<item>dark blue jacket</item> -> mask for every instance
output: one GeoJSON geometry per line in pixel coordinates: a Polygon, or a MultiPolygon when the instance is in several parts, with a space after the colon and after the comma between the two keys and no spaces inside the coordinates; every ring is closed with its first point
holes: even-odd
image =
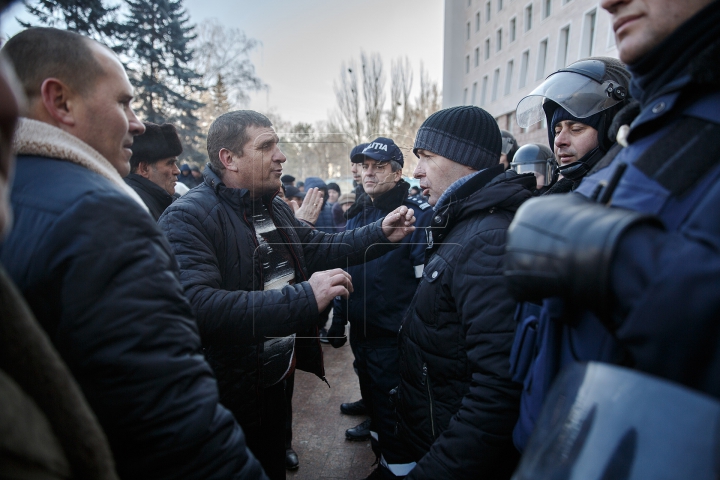
{"type": "Polygon", "coordinates": [[[399,437],[405,441],[412,459],[418,462],[409,478],[436,479],[509,478],[516,464],[518,455],[512,444],[511,433],[517,417],[520,388],[510,380],[509,355],[515,329],[513,314],[516,305],[507,288],[502,272],[507,230],[519,205],[532,196],[536,180],[532,174],[519,176],[500,165],[478,173],[458,189],[435,213],[431,225],[432,237],[421,282],[404,317],[399,336],[401,382],[398,397],[399,437]]]}
{"type": "Polygon", "coordinates": [[[242,426],[258,426],[264,393],[259,376],[259,361],[266,338],[298,334],[295,345],[297,368],[325,378],[317,327],[320,318],[312,288],[306,280],[315,272],[360,263],[366,259],[365,250],[368,245],[385,245],[371,252],[376,256],[394,249],[382,232],[381,221],[363,228],[334,235],[325,234],[298,223],[289,205],[274,195],[264,196],[263,200],[281,236],[293,254],[297,282],[277,290],[264,291],[263,270],[257,250],[257,237],[251,219],[253,204],[247,189],[229,189],[211,169],[206,168],[203,183],[172,204],[157,223],[167,236],[180,265],[180,279],[197,319],[206,355],[218,378],[222,404],[229,408],[242,426]]]}
{"type": "MultiPolygon", "coordinates": [[[[383,257],[358,266],[345,268],[353,279],[354,291],[348,300],[336,299],[333,320],[350,321],[354,328],[353,332],[361,332],[370,338],[377,337],[396,337],[404,314],[416,290],[424,262],[425,252],[427,245],[425,227],[429,225],[433,214],[431,206],[426,202],[422,202],[406,197],[410,185],[401,179],[395,187],[382,195],[373,202],[369,199],[356,203],[357,207],[349,210],[349,218],[346,228],[350,230],[374,223],[402,205],[414,209],[416,220],[414,233],[403,240],[400,247],[383,257]]],[[[368,253],[374,248],[370,246],[368,253]]]]}
{"type": "Polygon", "coordinates": [[[584,179],[576,193],[590,197],[601,182],[607,182],[621,162],[629,165],[612,197],[612,206],[657,215],[667,230],[645,227],[635,228],[620,239],[611,266],[610,286],[614,295],[612,319],[603,324],[591,311],[578,312],[565,308],[563,299],[546,299],[537,330],[538,337],[532,350],[539,356],[525,366],[522,421],[516,429],[516,439],[527,440],[548,389],[559,369],[570,362],[598,360],[629,366],[720,397],[720,297],[717,292],[720,281],[720,232],[717,209],[720,204],[720,79],[716,66],[720,60],[720,44],[717,40],[720,17],[720,3],[714,1],[694,18],[689,20],[645,58],[656,66],[655,71],[633,72],[633,96],[641,100],[641,113],[631,122],[627,145],[607,167],[584,179]],[[661,162],[659,170],[648,166],[654,162],[661,162]]]}
{"type": "Polygon", "coordinates": [[[0,249],[0,260],[25,297],[32,310],[72,372],[107,435],[121,476],[130,479],[150,479],[265,478],[259,465],[246,448],[243,433],[228,410],[218,403],[218,388],[210,367],[203,357],[198,330],[178,278],[177,261],[151,216],[107,179],[74,163],[48,158],[19,156],[11,199],[16,219],[12,230],[0,249]]]}

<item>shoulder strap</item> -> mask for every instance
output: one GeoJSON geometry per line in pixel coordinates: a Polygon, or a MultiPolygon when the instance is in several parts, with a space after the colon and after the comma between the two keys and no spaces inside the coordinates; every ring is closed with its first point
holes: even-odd
{"type": "Polygon", "coordinates": [[[635,167],[667,189],[674,195],[680,196],[692,187],[715,166],[720,162],[720,125],[710,121],[694,117],[684,116],[679,119],[665,135],[647,149],[634,164],[635,167]]]}

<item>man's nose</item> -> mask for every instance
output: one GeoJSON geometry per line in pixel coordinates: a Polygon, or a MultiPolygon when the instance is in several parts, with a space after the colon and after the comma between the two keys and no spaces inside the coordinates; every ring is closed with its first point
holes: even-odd
{"type": "Polygon", "coordinates": [[[565,129],[563,129],[555,136],[554,143],[556,147],[564,146],[568,145],[568,137],[567,133],[565,129]]]}
{"type": "Polygon", "coordinates": [[[144,124],[139,120],[131,108],[128,116],[129,124],[129,132],[135,136],[144,134],[146,129],[144,124]]]}
{"type": "Polygon", "coordinates": [[[284,163],[287,159],[286,157],[280,149],[279,147],[276,147],[276,150],[273,156],[273,161],[279,162],[280,163],[284,163]]]}

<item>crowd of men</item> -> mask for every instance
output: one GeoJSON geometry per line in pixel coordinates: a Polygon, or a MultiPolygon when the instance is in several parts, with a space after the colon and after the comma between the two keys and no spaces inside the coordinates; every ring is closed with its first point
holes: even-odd
{"type": "MultiPolygon", "coordinates": [[[[0,476],[7,478],[279,479],[300,463],[291,445],[294,370],[309,371],[326,382],[321,341],[340,349],[349,337],[362,400],[341,405],[341,412],[369,418],[345,433],[349,440],[370,439],[379,463],[369,479],[510,479],[524,452],[519,478],[567,478],[574,461],[599,478],[625,478],[645,454],[676,478],[690,478],[688,471],[715,472],[715,464],[697,465],[673,436],[653,435],[663,454],[637,448],[646,426],[630,417],[663,407],[664,395],[647,396],[641,405],[592,410],[568,423],[572,434],[553,436],[540,427],[567,410],[572,398],[548,405],[562,370],[589,361],[621,366],[667,380],[687,398],[700,398],[720,413],[720,301],[716,293],[720,264],[720,231],[714,209],[720,199],[720,87],[715,66],[720,54],[720,2],[709,0],[602,0],[612,18],[620,59],[587,57],[555,72],[518,104],[517,121],[524,128],[546,119],[549,144],[519,145],[486,110],[473,106],[450,107],[429,115],[416,133],[413,149],[420,192],[413,193],[403,177],[404,155],[391,138],[379,137],[350,149],[351,170],[359,187],[347,194],[313,176],[300,187],[283,175],[284,156],[270,119],[252,110],[231,111],[218,116],[207,131],[208,165],[202,170],[176,166],[183,149],[174,126],[140,122],[131,108],[133,90],[118,56],[102,44],[72,32],[50,28],[28,28],[5,43],[0,64],[0,299],[0,390],[5,404],[0,419],[0,476]],[[619,426],[619,443],[606,442],[609,464],[578,456],[596,423],[619,426]],[[623,412],[609,423],[594,416],[623,412]]],[[[695,439],[701,445],[718,445],[712,435],[695,439]]]]}

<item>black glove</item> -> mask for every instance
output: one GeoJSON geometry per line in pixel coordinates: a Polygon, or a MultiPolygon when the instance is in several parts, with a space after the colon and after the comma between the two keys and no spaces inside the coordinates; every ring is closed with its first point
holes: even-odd
{"type": "Polygon", "coordinates": [[[611,264],[619,239],[630,228],[639,224],[648,224],[661,228],[662,224],[656,217],[620,208],[610,208],[597,204],[578,194],[554,195],[531,199],[522,205],[509,228],[505,264],[505,275],[508,280],[510,292],[518,301],[539,301],[544,298],[559,296],[573,304],[602,313],[606,312],[611,302],[609,285],[611,264]]]}
{"type": "Polygon", "coordinates": [[[343,346],[347,341],[347,337],[345,334],[345,325],[339,323],[333,322],[327,334],[327,339],[331,345],[335,348],[339,348],[343,346]]]}

